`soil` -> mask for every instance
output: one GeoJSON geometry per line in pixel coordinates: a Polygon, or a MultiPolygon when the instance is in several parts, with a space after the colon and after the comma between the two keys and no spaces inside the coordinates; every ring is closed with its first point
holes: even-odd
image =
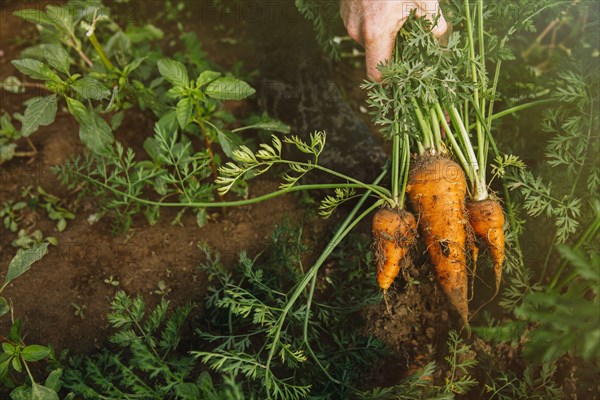
{"type": "MultiPolygon", "coordinates": [[[[58,351],[68,348],[72,354],[89,352],[105,343],[109,331],[106,316],[112,298],[117,290],[143,295],[150,306],[160,299],[159,281],[166,283],[166,298],[175,305],[193,301],[201,304],[206,288],[206,277],[195,268],[202,261],[197,242],[206,242],[221,254],[225,264],[236,260],[240,251],[245,250],[251,255],[259,251],[277,224],[284,218],[295,220],[301,213],[294,196],[280,197],[259,205],[229,209],[226,214],[214,213],[206,227],[198,228],[194,216],[190,213],[182,219],[183,227],[170,224],[177,211],[163,209],[159,223],[150,227],[142,217],[135,220],[134,227],[125,235],[112,235],[110,219],[104,218],[92,225],[87,219],[97,212],[95,199],[89,198],[79,201],[58,182],[51,169],[82,149],[78,136],[78,124],[65,110],[60,110],[55,123],[36,132],[31,139],[38,152],[32,159],[14,159],[0,166],[0,205],[9,200],[19,201],[22,188],[42,186],[48,192],[65,200],[68,208],[77,207],[76,217],[63,232],[59,232],[43,211],[29,210],[22,223],[29,234],[39,228],[45,236],[55,236],[59,242],[57,247],[50,246],[48,255],[41,261],[33,265],[32,270],[10,284],[2,294],[13,300],[16,317],[22,321],[27,343],[50,344],[58,351]],[[83,309],[83,314],[76,313],[76,309],[83,309]]],[[[10,60],[17,58],[21,41],[34,36],[31,24],[25,24],[11,14],[14,7],[3,5],[0,44],[0,79],[19,73],[10,64],[10,60]]],[[[153,128],[153,118],[141,113],[129,113],[115,135],[119,140],[139,152],[144,139],[153,128]]],[[[4,270],[17,251],[11,244],[17,235],[0,228],[1,258],[4,270]]],[[[22,102],[33,94],[16,95],[2,92],[1,112],[22,112],[22,102]]],[[[252,183],[251,196],[259,195],[275,190],[279,183],[267,180],[252,183]]],[[[7,332],[11,319],[7,316],[0,320],[0,332],[7,332]]],[[[26,142],[21,141],[18,148],[27,148],[26,142]]],[[[218,61],[227,62],[224,56],[218,61]]]]}

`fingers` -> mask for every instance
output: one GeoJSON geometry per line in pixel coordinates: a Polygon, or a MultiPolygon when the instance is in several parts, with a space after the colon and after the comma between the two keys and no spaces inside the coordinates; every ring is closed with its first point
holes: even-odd
{"type": "Polygon", "coordinates": [[[378,81],[381,81],[381,73],[377,68],[378,64],[390,59],[393,51],[395,38],[395,32],[390,35],[382,35],[365,43],[365,49],[367,73],[368,76],[378,81]]]}
{"type": "Polygon", "coordinates": [[[425,16],[425,18],[432,22],[433,25],[431,31],[437,38],[443,38],[446,34],[448,30],[448,25],[443,15],[439,6],[438,1],[422,1],[415,3],[416,9],[415,16],[420,17],[425,16]]]}

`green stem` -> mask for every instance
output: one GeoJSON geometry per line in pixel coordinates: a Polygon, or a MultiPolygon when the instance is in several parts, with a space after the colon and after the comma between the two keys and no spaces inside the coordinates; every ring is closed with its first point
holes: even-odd
{"type": "Polygon", "coordinates": [[[110,70],[114,69],[113,65],[108,58],[97,39],[94,32],[92,31],[93,32],[88,32],[87,36],[90,41],[98,54],[105,66],[110,70]]]}
{"type": "Polygon", "coordinates": [[[415,114],[417,117],[418,122],[422,132],[423,144],[425,148],[434,148],[433,141],[433,135],[426,119],[425,119],[421,109],[415,97],[411,96],[410,98],[414,108],[415,114]]]}
{"type": "Polygon", "coordinates": [[[441,152],[443,148],[443,143],[441,135],[440,124],[435,111],[435,108],[432,107],[429,111],[429,115],[430,117],[433,136],[433,141],[436,149],[441,152]]]}
{"type": "Polygon", "coordinates": [[[410,163],[410,146],[409,139],[408,135],[404,135],[404,143],[402,149],[403,158],[403,162],[401,172],[401,176],[403,180],[400,191],[400,195],[398,203],[398,209],[404,209],[405,198],[406,194],[406,188],[408,181],[409,177],[410,163]]]}
{"type": "Polygon", "coordinates": [[[394,131],[392,139],[392,173],[391,177],[392,181],[391,183],[392,189],[392,200],[396,203],[398,203],[399,192],[400,166],[400,138],[399,125],[397,119],[394,122],[394,131]]]}
{"type": "MultiPolygon", "coordinates": [[[[491,115],[488,120],[489,122],[488,129],[491,129],[491,122],[497,119],[503,118],[503,117],[514,114],[523,110],[542,105],[554,102],[556,100],[550,99],[541,99],[543,100],[538,100],[518,105],[501,111],[497,113],[491,115]]],[[[473,128],[475,125],[473,124],[469,126],[469,129],[473,128]]],[[[492,105],[493,101],[489,103],[492,105]]]]}
{"type": "MultiPolygon", "coordinates": [[[[585,243],[589,242],[594,239],[600,229],[600,213],[588,226],[584,233],[580,237],[577,242],[573,247],[574,251],[578,249],[585,243]]],[[[569,261],[563,260],[556,272],[551,283],[550,282],[549,288],[551,289],[557,286],[558,281],[564,270],[568,264],[569,261]]],[[[558,287],[559,289],[570,282],[578,274],[575,272],[568,276],[558,287]]]]}
{"type": "MultiPolygon", "coordinates": [[[[305,190],[320,190],[340,188],[365,188],[365,184],[311,184],[294,186],[290,188],[280,190],[250,199],[232,201],[210,202],[171,203],[153,201],[138,197],[132,195],[114,188],[107,184],[90,177],[77,171],[73,171],[74,174],[87,181],[91,182],[116,194],[133,200],[141,204],[154,206],[169,207],[189,207],[204,208],[231,207],[248,205],[257,203],[277,197],[288,193],[305,190]]],[[[374,191],[375,187],[380,191],[387,191],[386,188],[376,185],[367,185],[370,190],[374,191]]]]}
{"type": "Polygon", "coordinates": [[[21,357],[21,360],[23,364],[24,365],[30,379],[33,385],[34,384],[36,383],[32,374],[26,361],[21,357]]]}
{"type": "Polygon", "coordinates": [[[319,257],[315,263],[300,282],[288,301],[279,319],[278,325],[272,341],[273,344],[266,363],[266,370],[270,369],[271,362],[278,348],[276,344],[279,340],[285,319],[290,310],[309,283],[317,273],[321,266],[346,235],[365,217],[377,208],[384,204],[384,200],[380,199],[372,205],[361,214],[353,220],[354,215],[349,215],[344,222],[346,229],[339,229],[319,257]]]}
{"type": "MultiPolygon", "coordinates": [[[[273,343],[266,366],[268,368],[277,348],[276,343],[278,342],[285,317],[293,305],[305,288],[309,281],[314,280],[320,267],[335,248],[341,241],[353,228],[361,219],[377,207],[383,204],[383,200],[379,200],[357,218],[354,218],[371,193],[367,190],[342,223],[333,237],[325,249],[316,262],[307,273],[292,295],[281,315],[273,343]]],[[[308,344],[307,328],[308,326],[308,315],[310,311],[310,302],[313,298],[310,294],[306,312],[307,314],[305,322],[304,340],[312,354],[312,350],[308,344]]],[[[335,381],[320,363],[313,352],[312,356],[330,379],[335,381]]],[[[372,184],[376,185],[386,176],[386,171],[383,171],[372,184]]]]}
{"type": "MultiPolygon", "coordinates": [[[[475,60],[475,47],[474,38],[469,0],[464,0],[466,24],[468,33],[469,56],[471,68],[471,79],[474,86],[473,94],[474,100],[474,104],[479,108],[480,100],[478,82],[478,78],[475,60]]],[[[478,149],[478,156],[480,161],[484,161],[484,156],[483,152],[485,147],[484,143],[485,139],[480,121],[476,119],[476,126],[478,149]]],[[[485,178],[485,176],[481,176],[480,170],[476,167],[475,173],[481,178],[485,178]]],[[[469,141],[468,147],[472,148],[469,141]]],[[[467,149],[468,153],[469,149],[467,149]]]]}
{"type": "MultiPolygon", "coordinates": [[[[483,0],[479,0],[477,9],[478,13],[478,28],[479,50],[479,56],[481,60],[482,76],[481,85],[482,83],[482,89],[481,104],[479,105],[482,115],[482,119],[484,122],[486,117],[485,112],[486,77],[487,77],[485,62],[485,50],[484,31],[483,8],[483,0]]],[[[480,176],[481,182],[486,183],[487,151],[488,147],[485,135],[480,125],[477,130],[478,134],[478,158],[480,169],[480,176]]],[[[481,122],[484,126],[488,124],[481,122]]]]}
{"type": "Polygon", "coordinates": [[[450,142],[455,155],[466,172],[469,179],[471,182],[473,179],[472,172],[468,162],[467,161],[451,130],[446,118],[444,111],[439,103],[434,104],[439,119],[446,133],[446,137],[448,138],[450,142]]]}
{"type": "Polygon", "coordinates": [[[487,188],[484,179],[479,172],[480,170],[479,164],[470,141],[469,135],[457,109],[454,105],[450,105],[450,116],[453,122],[457,127],[462,137],[463,143],[466,149],[472,171],[474,190],[473,197],[475,201],[484,200],[488,198],[487,188]]]}

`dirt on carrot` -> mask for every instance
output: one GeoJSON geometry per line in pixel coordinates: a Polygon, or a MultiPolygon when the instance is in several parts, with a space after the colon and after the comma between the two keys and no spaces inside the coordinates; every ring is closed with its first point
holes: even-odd
{"type": "Polygon", "coordinates": [[[375,252],[377,267],[377,280],[380,287],[386,292],[389,288],[400,271],[401,263],[408,252],[415,242],[416,234],[416,221],[414,217],[410,212],[403,210],[399,212],[398,211],[382,208],[376,212],[373,219],[372,230],[374,240],[375,252]]]}
{"type": "Polygon", "coordinates": [[[410,174],[407,189],[410,200],[418,216],[419,226],[432,261],[435,266],[436,276],[439,283],[454,309],[458,312],[464,324],[468,326],[468,302],[467,298],[468,286],[466,258],[465,250],[467,238],[467,218],[465,210],[465,199],[467,187],[465,176],[460,166],[450,159],[436,156],[425,156],[416,162],[410,174]]]}
{"type": "MultiPolygon", "coordinates": [[[[502,268],[505,256],[504,225],[504,216],[502,207],[499,202],[490,199],[480,201],[467,203],[467,209],[470,225],[476,237],[483,242],[487,244],[490,250],[492,258],[495,277],[495,291],[498,293],[502,275],[502,268]]],[[[476,255],[479,250],[475,250],[476,255]]],[[[476,262],[476,256],[473,261],[476,262]]]]}

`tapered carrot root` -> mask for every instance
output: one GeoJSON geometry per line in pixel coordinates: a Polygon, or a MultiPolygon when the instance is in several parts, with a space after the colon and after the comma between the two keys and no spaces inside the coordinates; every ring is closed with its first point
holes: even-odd
{"type": "Polygon", "coordinates": [[[501,282],[502,270],[505,254],[504,227],[504,216],[502,206],[495,200],[488,199],[481,201],[468,203],[467,208],[470,224],[476,236],[487,244],[490,250],[493,262],[495,277],[495,288],[497,293],[501,282]]]}
{"type": "Polygon", "coordinates": [[[467,186],[464,174],[460,166],[449,159],[438,157],[424,157],[414,168],[411,172],[407,187],[408,195],[418,214],[420,228],[436,271],[436,275],[439,283],[451,304],[461,317],[464,324],[468,326],[468,304],[467,295],[468,289],[466,258],[467,221],[464,204],[467,186]]]}
{"type": "Polygon", "coordinates": [[[410,213],[406,211],[397,212],[397,211],[382,208],[376,212],[373,219],[372,230],[374,240],[376,261],[377,265],[377,280],[380,287],[386,292],[389,288],[400,271],[400,265],[402,260],[406,255],[414,243],[416,234],[416,222],[414,216],[410,213]]]}

